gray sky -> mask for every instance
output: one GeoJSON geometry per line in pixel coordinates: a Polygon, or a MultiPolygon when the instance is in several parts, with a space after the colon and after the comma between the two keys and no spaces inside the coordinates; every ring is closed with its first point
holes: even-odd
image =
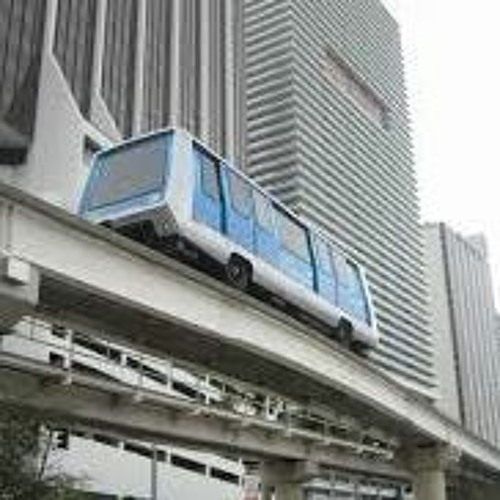
{"type": "Polygon", "coordinates": [[[419,182],[423,219],[429,221],[445,221],[463,235],[484,233],[488,241],[497,307],[500,307],[500,80],[500,3],[493,0],[462,1],[458,0],[382,0],[401,25],[414,134],[416,169],[419,182]]]}

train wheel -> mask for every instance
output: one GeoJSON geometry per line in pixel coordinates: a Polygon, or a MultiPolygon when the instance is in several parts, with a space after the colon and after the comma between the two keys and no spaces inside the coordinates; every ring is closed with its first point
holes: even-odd
{"type": "Polygon", "coordinates": [[[226,265],[226,276],[227,280],[231,285],[240,290],[246,290],[249,286],[251,282],[251,266],[246,260],[241,257],[237,255],[232,255],[228,261],[226,265]]]}
{"type": "Polygon", "coordinates": [[[368,357],[368,356],[370,349],[367,345],[359,341],[352,341],[351,344],[351,349],[353,352],[361,357],[368,357]]]}
{"type": "Polygon", "coordinates": [[[342,318],[339,322],[336,329],[337,338],[342,345],[350,348],[353,342],[352,337],[352,326],[350,322],[342,318]]]}

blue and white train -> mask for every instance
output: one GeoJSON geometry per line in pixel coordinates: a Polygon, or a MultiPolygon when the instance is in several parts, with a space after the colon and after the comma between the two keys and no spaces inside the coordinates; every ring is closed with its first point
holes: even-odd
{"type": "Polygon", "coordinates": [[[356,350],[364,351],[377,345],[378,337],[375,314],[364,271],[356,262],[342,253],[332,241],[300,219],[241,172],[213,153],[182,129],[169,129],[138,137],[98,153],[94,160],[78,211],[82,217],[96,223],[105,224],[147,242],[176,241],[199,252],[224,266],[227,279],[234,285],[244,289],[254,284],[302,311],[306,311],[327,325],[356,350]]]}

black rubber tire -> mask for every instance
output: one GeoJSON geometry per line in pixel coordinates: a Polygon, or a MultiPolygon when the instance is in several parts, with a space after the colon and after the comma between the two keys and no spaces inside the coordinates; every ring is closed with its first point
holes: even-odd
{"type": "Polygon", "coordinates": [[[351,349],[353,352],[361,357],[368,357],[368,356],[370,349],[367,345],[359,341],[351,341],[351,349]]]}
{"type": "Polygon", "coordinates": [[[236,288],[243,291],[248,289],[251,283],[252,275],[251,265],[243,258],[237,255],[232,255],[229,259],[226,265],[226,276],[227,282],[236,288]]]}
{"type": "Polygon", "coordinates": [[[336,329],[336,335],[340,343],[345,346],[349,348],[351,347],[353,341],[352,336],[352,326],[350,322],[342,318],[339,322],[336,329]]]}

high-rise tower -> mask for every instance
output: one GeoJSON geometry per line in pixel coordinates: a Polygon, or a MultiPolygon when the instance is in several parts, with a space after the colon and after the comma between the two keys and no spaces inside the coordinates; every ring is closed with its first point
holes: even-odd
{"type": "Polygon", "coordinates": [[[422,238],[412,157],[400,40],[397,24],[378,0],[305,1],[301,0],[271,1],[247,0],[245,12],[247,111],[247,167],[251,175],[300,214],[323,227],[366,267],[373,290],[381,334],[380,347],[370,356],[374,362],[406,384],[432,397],[434,387],[433,344],[429,329],[423,269],[422,238]]]}
{"type": "Polygon", "coordinates": [[[243,63],[241,34],[243,3],[230,0],[1,0],[0,5],[0,181],[7,181],[71,210],[75,207],[90,155],[95,149],[134,134],[172,125],[186,128],[218,152],[231,159],[238,158],[243,148],[243,123],[236,111],[242,107],[242,78],[238,78],[243,63]]]}
{"type": "Polygon", "coordinates": [[[482,237],[464,238],[443,224],[430,224],[425,227],[426,241],[426,256],[431,294],[432,329],[436,332],[437,341],[438,378],[442,394],[437,404],[440,409],[459,421],[467,428],[493,444],[500,445],[500,398],[499,394],[500,374],[498,355],[500,351],[496,334],[497,327],[490,272],[485,241],[482,237]]]}

